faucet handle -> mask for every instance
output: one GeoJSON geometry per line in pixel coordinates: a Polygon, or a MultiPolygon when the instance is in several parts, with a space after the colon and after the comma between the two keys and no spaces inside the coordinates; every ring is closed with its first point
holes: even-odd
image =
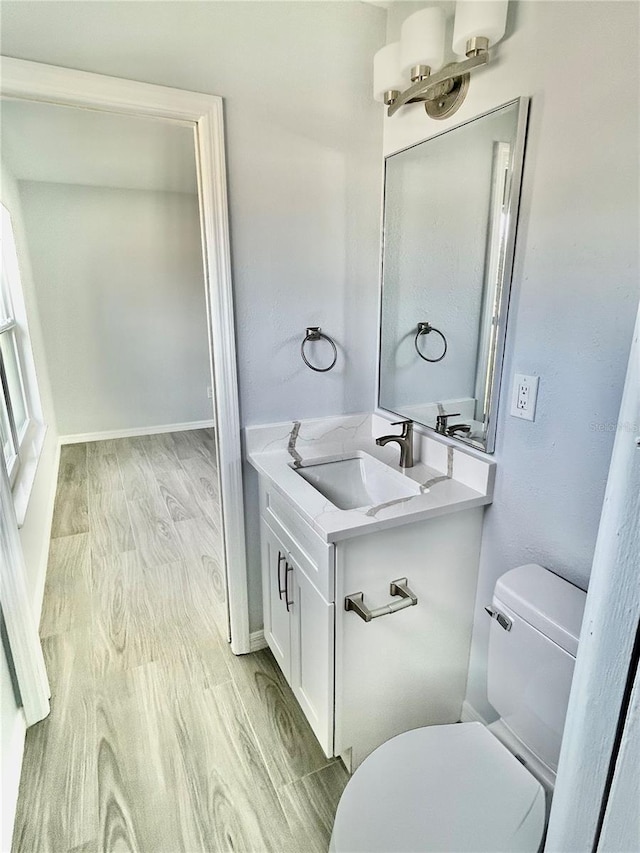
{"type": "Polygon", "coordinates": [[[453,417],[457,417],[461,416],[460,413],[443,413],[436,416],[436,431],[442,434],[445,434],[448,418],[453,417]]]}
{"type": "Polygon", "coordinates": [[[413,435],[413,428],[414,422],[410,419],[406,419],[398,422],[392,422],[391,425],[394,426],[398,425],[402,426],[402,437],[408,437],[413,435]]]}

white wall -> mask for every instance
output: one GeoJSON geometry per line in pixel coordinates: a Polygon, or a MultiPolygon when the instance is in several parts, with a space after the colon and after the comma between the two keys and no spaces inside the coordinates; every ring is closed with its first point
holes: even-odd
{"type": "MultiPolygon", "coordinates": [[[[27,590],[32,604],[36,623],[39,622],[48,552],[50,529],[58,465],[58,438],[37,304],[17,184],[3,163],[0,191],[1,201],[10,212],[18,254],[25,306],[29,317],[29,329],[43,412],[48,428],[20,537],[25,561],[27,590]]],[[[16,703],[4,650],[0,648],[0,738],[2,805],[3,814],[0,847],[2,851],[9,850],[24,742],[25,727],[23,714],[16,703]]]]}
{"type": "Polygon", "coordinates": [[[197,196],[188,194],[20,181],[19,184],[59,430],[62,436],[211,420],[213,410],[206,388],[211,384],[197,196]]]}
{"type": "MultiPolygon", "coordinates": [[[[386,154],[523,94],[532,97],[506,354],[504,391],[500,410],[495,457],[498,465],[494,503],[486,514],[467,698],[477,711],[491,718],[495,716],[486,699],[486,667],[489,620],[483,610],[497,578],[512,566],[537,561],[583,588],[587,587],[614,435],[608,426],[617,420],[638,297],[638,65],[631,58],[637,54],[639,5],[633,2],[524,2],[510,5],[506,40],[498,47],[492,65],[472,76],[470,92],[461,110],[447,122],[430,122],[419,105],[385,121],[384,144],[386,154]],[[508,417],[508,400],[514,372],[541,375],[536,421],[531,423],[508,417]]],[[[397,31],[401,10],[392,8],[389,30],[397,31]]]]}

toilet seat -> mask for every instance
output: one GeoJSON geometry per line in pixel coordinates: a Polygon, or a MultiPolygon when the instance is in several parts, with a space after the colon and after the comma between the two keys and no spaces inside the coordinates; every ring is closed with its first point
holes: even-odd
{"type": "Polygon", "coordinates": [[[542,840],[545,822],[545,800],[543,787],[510,752],[479,722],[420,728],[394,737],[372,753],[356,771],[346,787],[338,807],[330,848],[335,853],[399,853],[405,851],[413,853],[481,853],[537,853],[542,840]]]}

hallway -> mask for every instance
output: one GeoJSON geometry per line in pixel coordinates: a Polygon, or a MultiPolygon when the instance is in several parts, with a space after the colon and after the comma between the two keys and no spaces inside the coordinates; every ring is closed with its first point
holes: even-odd
{"type": "Polygon", "coordinates": [[[236,658],[227,643],[223,553],[213,430],[201,430],[63,446],[40,631],[52,691],[51,716],[28,730],[13,845],[14,853],[132,851],[167,853],[206,851],[326,851],[337,802],[348,777],[341,763],[325,757],[268,650],[236,658]]]}

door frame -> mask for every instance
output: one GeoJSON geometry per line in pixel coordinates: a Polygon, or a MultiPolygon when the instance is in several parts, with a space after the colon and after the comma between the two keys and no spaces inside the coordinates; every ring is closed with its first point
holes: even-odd
{"type": "Polygon", "coordinates": [[[638,580],[638,557],[640,551],[640,314],[639,307],[619,417],[593,563],[570,696],[545,849],[549,853],[568,853],[572,851],[595,851],[598,847],[620,745],[620,736],[629,703],[640,620],[640,584],[638,580]]]}
{"type": "Polygon", "coordinates": [[[227,595],[231,648],[235,654],[248,653],[250,649],[247,576],[239,408],[230,249],[223,113],[223,99],[219,96],[188,91],[1,56],[2,66],[0,96],[5,99],[33,101],[167,121],[193,127],[195,147],[208,325],[215,406],[221,501],[226,567],[227,595]]]}

